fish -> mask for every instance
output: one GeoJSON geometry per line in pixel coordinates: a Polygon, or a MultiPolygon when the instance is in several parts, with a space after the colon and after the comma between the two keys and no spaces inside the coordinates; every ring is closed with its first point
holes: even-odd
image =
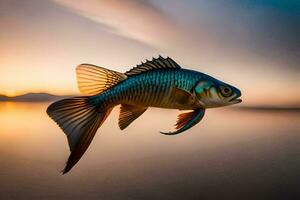
{"type": "Polygon", "coordinates": [[[70,151],[70,155],[62,172],[64,174],[70,171],[73,167],[81,158],[89,146],[94,136],[98,129],[104,122],[114,107],[121,104],[118,122],[120,129],[123,130],[146,111],[149,107],[153,107],[182,110],[190,110],[190,111],[179,115],[173,132],[160,132],[165,135],[175,135],[186,131],[201,121],[205,114],[206,109],[236,104],[241,102],[241,91],[237,88],[201,72],[183,68],[169,57],[164,58],[160,56],[157,58],[153,58],[151,61],[147,60],[127,71],[123,73],[90,64],[81,64],[76,67],[77,82],[79,90],[84,96],[73,97],[57,101],[51,104],[47,109],[47,113],[59,126],[67,136],[70,151]]]}

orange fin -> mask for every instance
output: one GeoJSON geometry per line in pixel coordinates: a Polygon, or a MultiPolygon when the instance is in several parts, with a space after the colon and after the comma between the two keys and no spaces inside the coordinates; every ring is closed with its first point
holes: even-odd
{"type": "Polygon", "coordinates": [[[203,117],[205,113],[205,109],[197,109],[191,112],[185,113],[180,114],[178,117],[177,123],[175,124],[176,128],[175,126],[176,131],[172,132],[161,132],[162,134],[169,135],[173,135],[178,134],[189,129],[195,125],[199,122],[200,122],[203,117]]]}
{"type": "Polygon", "coordinates": [[[120,109],[119,122],[119,126],[121,130],[125,129],[128,126],[136,119],[141,115],[147,110],[147,107],[134,106],[130,105],[122,104],[120,109]]]}
{"type": "Polygon", "coordinates": [[[77,76],[78,87],[81,93],[85,94],[86,95],[95,95],[101,93],[115,85],[126,78],[127,76],[122,73],[107,69],[95,65],[87,64],[82,64],[78,66],[77,66],[76,70],[77,76]]]}

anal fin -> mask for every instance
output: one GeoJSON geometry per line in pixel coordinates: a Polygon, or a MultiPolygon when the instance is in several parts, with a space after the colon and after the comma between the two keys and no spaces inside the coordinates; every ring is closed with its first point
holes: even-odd
{"type": "Polygon", "coordinates": [[[203,117],[205,113],[205,109],[196,109],[191,112],[185,113],[180,114],[178,117],[177,123],[175,124],[176,128],[175,126],[176,131],[172,132],[161,132],[162,134],[169,135],[175,135],[180,133],[189,129],[195,125],[199,122],[200,122],[203,117]]]}
{"type": "Polygon", "coordinates": [[[147,107],[136,106],[124,104],[122,104],[120,109],[119,122],[119,126],[121,130],[125,129],[128,126],[136,119],[141,115],[147,110],[147,107]]]}

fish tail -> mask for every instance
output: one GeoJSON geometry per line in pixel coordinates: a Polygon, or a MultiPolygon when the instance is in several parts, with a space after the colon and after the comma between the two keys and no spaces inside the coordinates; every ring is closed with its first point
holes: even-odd
{"type": "Polygon", "coordinates": [[[67,136],[70,149],[71,153],[68,159],[65,167],[62,172],[64,174],[71,170],[74,165],[79,161],[89,146],[97,130],[102,124],[111,112],[112,108],[104,109],[99,109],[93,101],[91,101],[91,97],[85,96],[81,97],[76,97],[65,99],[55,102],[49,106],[47,110],[47,114],[57,123],[67,136]]]}

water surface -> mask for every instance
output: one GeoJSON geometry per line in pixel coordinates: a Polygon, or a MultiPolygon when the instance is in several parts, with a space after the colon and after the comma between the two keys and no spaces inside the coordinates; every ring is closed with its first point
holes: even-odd
{"type": "Polygon", "coordinates": [[[213,199],[217,198],[232,199],[277,199],[300,198],[300,123],[300,112],[239,110],[227,108],[208,110],[202,122],[187,132],[174,136],[163,135],[158,132],[172,130],[178,111],[158,109],[149,109],[126,130],[120,131],[117,124],[118,108],[114,110],[103,126],[99,129],[89,149],[80,161],[69,174],[65,175],[60,174],[69,153],[66,137],[58,127],[45,113],[48,103],[17,103],[8,102],[0,104],[0,199],[148,199],[213,199]]]}

